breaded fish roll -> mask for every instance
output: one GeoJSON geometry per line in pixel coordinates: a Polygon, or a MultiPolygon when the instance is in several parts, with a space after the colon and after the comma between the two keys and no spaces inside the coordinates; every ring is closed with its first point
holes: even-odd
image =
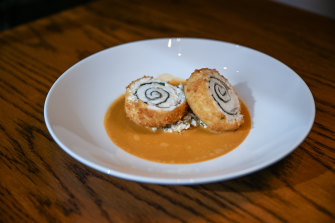
{"type": "Polygon", "coordinates": [[[196,70],[192,73],[189,79],[187,79],[184,87],[184,91],[189,105],[192,110],[199,118],[204,123],[205,123],[209,130],[213,132],[220,132],[237,129],[238,127],[244,123],[243,116],[240,111],[241,109],[239,99],[236,93],[226,78],[220,75],[218,71],[214,69],[202,68],[203,69],[196,70]]]}
{"type": "Polygon", "coordinates": [[[125,110],[128,118],[137,124],[146,127],[162,127],[168,124],[171,124],[181,119],[187,111],[187,104],[183,90],[166,82],[154,79],[155,78],[146,76],[134,81],[127,86],[125,98],[125,110]]]}

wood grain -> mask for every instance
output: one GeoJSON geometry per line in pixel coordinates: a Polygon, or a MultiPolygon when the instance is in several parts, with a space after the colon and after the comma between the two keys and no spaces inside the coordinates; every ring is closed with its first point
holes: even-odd
{"type": "Polygon", "coordinates": [[[0,159],[0,222],[335,222],[335,217],[335,126],[335,43],[335,21],[268,1],[143,1],[101,1],[92,2],[0,33],[0,134],[1,140],[0,159]],[[230,181],[191,186],[165,186],[131,182],[102,174],[81,164],[63,152],[51,138],[44,123],[43,108],[46,95],[55,80],[69,67],[84,58],[103,49],[127,42],[158,37],[200,37],[232,42],[253,48],[275,57],[296,71],[309,86],[314,96],[317,110],[315,122],[311,132],[303,143],[289,156],[272,166],[250,175],[230,181]]]}

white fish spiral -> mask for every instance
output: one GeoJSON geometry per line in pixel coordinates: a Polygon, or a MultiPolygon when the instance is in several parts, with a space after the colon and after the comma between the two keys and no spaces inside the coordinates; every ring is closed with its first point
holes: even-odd
{"type": "Polygon", "coordinates": [[[238,111],[239,105],[238,97],[234,93],[231,89],[225,82],[223,78],[216,77],[212,75],[209,79],[208,84],[212,97],[217,104],[221,109],[224,112],[230,115],[236,115],[238,111]]]}
{"type": "Polygon", "coordinates": [[[181,99],[179,98],[180,94],[182,91],[178,88],[171,85],[165,82],[158,81],[154,80],[150,80],[147,82],[143,82],[139,85],[135,92],[135,96],[139,99],[143,101],[145,103],[149,105],[153,105],[159,108],[167,108],[171,107],[176,106],[181,103],[181,99]]]}

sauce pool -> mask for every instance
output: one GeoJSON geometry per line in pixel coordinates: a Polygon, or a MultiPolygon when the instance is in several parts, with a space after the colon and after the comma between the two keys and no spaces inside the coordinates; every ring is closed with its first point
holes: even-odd
{"type": "Polygon", "coordinates": [[[155,132],[149,129],[137,125],[127,118],[124,107],[126,102],[123,94],[111,104],[106,113],[104,119],[104,126],[108,135],[115,145],[131,154],[147,160],[161,163],[176,164],[186,164],[199,162],[209,160],[223,155],[231,151],[240,145],[247,136],[251,128],[251,119],[247,108],[241,100],[241,112],[244,116],[244,123],[239,129],[219,134],[212,133],[200,126],[189,129],[179,133],[170,133],[159,130],[155,132]]]}

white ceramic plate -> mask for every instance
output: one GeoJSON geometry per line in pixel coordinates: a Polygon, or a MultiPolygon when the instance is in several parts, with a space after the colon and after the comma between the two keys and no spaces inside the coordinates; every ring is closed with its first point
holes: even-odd
{"type": "Polygon", "coordinates": [[[315,104],[310,90],[301,78],[291,69],[277,60],[260,52],[239,45],[213,40],[186,38],[167,38],[141,41],[124,44],[101,51],[79,62],[66,71],[53,85],[47,96],[44,110],[45,122],[50,133],[59,146],[71,156],[82,163],[104,173],[121,178],[142,182],[162,184],[195,184],[226,180],[254,172],[270,165],[286,156],[296,148],[305,138],[313,125],[315,113],[315,104]],[[175,76],[186,79],[194,70],[202,67],[215,68],[222,74],[227,77],[249,109],[252,117],[252,128],[246,140],[237,148],[231,152],[218,158],[200,163],[179,165],[161,164],[144,160],[131,155],[114,145],[106,134],[103,123],[105,113],[109,105],[119,96],[124,93],[126,86],[133,80],[145,75],[157,76],[163,73],[169,73],[175,76]]]}

